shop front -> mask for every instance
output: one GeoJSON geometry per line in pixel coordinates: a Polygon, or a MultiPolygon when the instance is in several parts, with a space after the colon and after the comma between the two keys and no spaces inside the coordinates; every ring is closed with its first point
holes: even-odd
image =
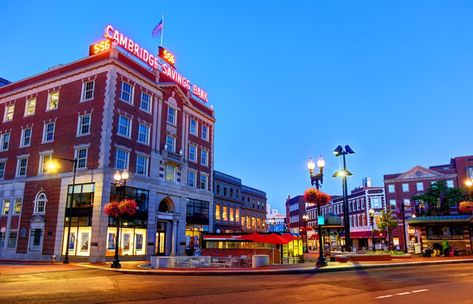
{"type": "Polygon", "coordinates": [[[410,231],[414,230],[411,242],[417,241],[420,243],[413,243],[415,249],[416,244],[424,254],[432,252],[439,250],[438,254],[465,255],[469,255],[473,254],[472,248],[473,242],[472,235],[473,219],[473,215],[448,215],[444,216],[424,216],[413,218],[408,221],[410,231]],[[444,250],[448,248],[449,251],[444,250]]]}
{"type": "Polygon", "coordinates": [[[185,251],[187,255],[200,254],[202,247],[202,238],[204,234],[208,233],[209,229],[209,202],[195,199],[188,199],[187,204],[186,218],[185,245],[185,251]]]}

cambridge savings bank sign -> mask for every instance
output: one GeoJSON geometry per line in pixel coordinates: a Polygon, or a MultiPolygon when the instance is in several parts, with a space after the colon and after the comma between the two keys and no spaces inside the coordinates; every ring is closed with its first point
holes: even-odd
{"type": "Polygon", "coordinates": [[[108,50],[115,45],[119,46],[144,63],[151,68],[160,71],[175,82],[203,101],[208,103],[208,96],[207,92],[196,85],[191,83],[189,79],[178,73],[174,67],[175,61],[174,55],[167,50],[161,47],[159,49],[159,54],[156,56],[151,53],[127,36],[120,32],[111,25],[106,25],[104,35],[106,39],[98,42],[91,45],[89,51],[89,55],[94,55],[108,50]]]}

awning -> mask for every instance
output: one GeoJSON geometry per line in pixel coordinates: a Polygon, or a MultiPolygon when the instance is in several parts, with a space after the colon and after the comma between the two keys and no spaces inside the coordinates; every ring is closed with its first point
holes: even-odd
{"type": "Polygon", "coordinates": [[[245,240],[256,242],[268,243],[273,244],[286,244],[295,239],[297,238],[295,237],[290,234],[286,233],[281,235],[273,233],[269,234],[265,234],[251,233],[253,234],[244,235],[241,237],[245,240]]]}
{"type": "Polygon", "coordinates": [[[473,221],[473,215],[445,215],[443,216],[423,216],[412,218],[408,220],[408,224],[411,225],[416,226],[426,224],[432,224],[455,223],[472,223],[473,221]]]}
{"type": "MultiPolygon", "coordinates": [[[[370,231],[355,231],[350,233],[351,238],[357,239],[358,238],[371,238],[373,237],[373,233],[370,231]]],[[[378,231],[375,231],[374,236],[376,238],[383,238],[386,236],[380,234],[378,231]]]]}

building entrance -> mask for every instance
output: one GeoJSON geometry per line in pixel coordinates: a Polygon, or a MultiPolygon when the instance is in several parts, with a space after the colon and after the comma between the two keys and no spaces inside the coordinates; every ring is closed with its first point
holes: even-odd
{"type": "Polygon", "coordinates": [[[166,222],[158,222],[156,234],[156,255],[161,256],[167,255],[166,254],[166,222]]]}

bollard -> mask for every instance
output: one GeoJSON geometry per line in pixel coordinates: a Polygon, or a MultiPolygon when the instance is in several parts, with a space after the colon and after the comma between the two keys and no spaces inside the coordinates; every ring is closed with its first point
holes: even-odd
{"type": "Polygon", "coordinates": [[[56,261],[56,255],[52,255],[50,258],[50,262],[53,263],[57,262],[56,261]]]}

